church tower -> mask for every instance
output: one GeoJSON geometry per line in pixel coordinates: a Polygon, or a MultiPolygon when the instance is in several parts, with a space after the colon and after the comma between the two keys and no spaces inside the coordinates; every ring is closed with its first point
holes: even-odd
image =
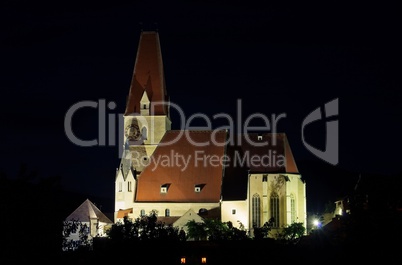
{"type": "Polygon", "coordinates": [[[132,158],[132,166],[137,173],[142,171],[144,167],[149,163],[149,158],[157,146],[166,131],[171,129],[171,123],[169,115],[169,101],[166,91],[162,58],[158,32],[154,31],[143,31],[140,36],[134,69],[124,116],[124,142],[128,143],[132,158]]]}
{"type": "Polygon", "coordinates": [[[171,130],[171,122],[169,114],[169,100],[166,91],[164,73],[161,50],[158,31],[142,31],[140,36],[135,63],[124,115],[124,149],[119,168],[117,168],[115,183],[115,211],[125,208],[133,203],[137,181],[137,177],[149,163],[150,157],[160,142],[166,131],[171,130]]]}

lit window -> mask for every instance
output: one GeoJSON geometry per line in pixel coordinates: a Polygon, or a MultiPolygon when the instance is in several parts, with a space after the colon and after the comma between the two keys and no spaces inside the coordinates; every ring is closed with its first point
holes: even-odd
{"type": "Polygon", "coordinates": [[[202,257],[201,259],[201,263],[204,264],[206,264],[206,257],[202,257]]]}
{"type": "Polygon", "coordinates": [[[160,192],[163,193],[167,193],[170,185],[170,183],[164,183],[166,184],[162,184],[160,187],[160,192]]]}
{"type": "Polygon", "coordinates": [[[184,257],[183,256],[180,260],[181,265],[182,264],[185,264],[186,262],[186,258],[184,257]]]}

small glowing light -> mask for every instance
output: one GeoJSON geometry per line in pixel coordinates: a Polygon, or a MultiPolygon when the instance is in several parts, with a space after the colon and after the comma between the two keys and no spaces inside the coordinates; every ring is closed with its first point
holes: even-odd
{"type": "Polygon", "coordinates": [[[181,264],[185,264],[186,263],[186,259],[187,258],[183,257],[181,259],[181,264]]]}
{"type": "Polygon", "coordinates": [[[201,263],[206,264],[206,257],[202,257],[201,259],[201,263]]]}
{"type": "Polygon", "coordinates": [[[314,226],[318,227],[320,224],[319,220],[315,219],[313,221],[314,226]]]}

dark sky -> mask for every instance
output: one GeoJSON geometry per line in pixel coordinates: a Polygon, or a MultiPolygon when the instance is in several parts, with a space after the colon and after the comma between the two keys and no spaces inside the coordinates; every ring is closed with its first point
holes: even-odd
{"type": "MultiPolygon", "coordinates": [[[[86,100],[97,102],[104,100],[116,103],[116,109],[106,111],[109,116],[123,113],[130,83],[141,29],[159,29],[167,88],[171,101],[179,105],[188,117],[197,112],[204,113],[210,117],[218,113],[235,114],[237,100],[241,98],[244,117],[259,112],[268,115],[286,113],[286,118],[279,122],[278,131],[287,133],[296,160],[302,165],[324,162],[308,151],[302,142],[301,129],[304,118],[315,109],[334,99],[339,100],[339,114],[336,118],[339,123],[339,163],[335,168],[349,171],[393,174],[400,173],[401,125],[401,48],[400,33],[401,17],[396,6],[381,4],[343,4],[336,1],[324,1],[325,3],[286,5],[274,4],[264,1],[264,5],[251,1],[166,1],[162,4],[154,1],[4,1],[0,4],[1,104],[1,169],[12,177],[23,163],[43,176],[61,176],[66,189],[82,192],[86,194],[113,197],[115,171],[119,164],[119,154],[117,145],[107,146],[79,147],[68,140],[64,128],[65,115],[72,105],[86,100]]],[[[73,119],[73,130],[77,137],[88,140],[98,137],[98,114],[96,109],[87,108],[78,112],[73,119]]],[[[323,148],[325,140],[325,120],[305,129],[306,139],[313,146],[323,148]]],[[[173,129],[179,128],[180,124],[172,113],[173,129]]],[[[329,189],[312,184],[311,188],[329,189]]],[[[219,126],[219,120],[214,120],[212,126],[219,126]]],[[[315,179],[307,175],[306,179],[313,183],[315,179]]]]}

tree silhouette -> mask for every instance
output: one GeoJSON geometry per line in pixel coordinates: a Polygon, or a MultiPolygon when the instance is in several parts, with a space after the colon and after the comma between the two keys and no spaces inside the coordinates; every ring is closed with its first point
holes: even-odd
{"type": "Polygon", "coordinates": [[[113,240],[117,242],[120,241],[132,241],[130,242],[141,241],[164,240],[177,241],[184,240],[183,232],[179,231],[179,228],[168,225],[162,222],[158,221],[157,215],[157,211],[152,211],[147,215],[141,216],[137,218],[133,221],[126,216],[124,217],[122,222],[118,222],[112,225],[110,229],[107,232],[108,238],[113,240]]]}
{"type": "Polygon", "coordinates": [[[197,222],[193,220],[187,221],[186,225],[188,229],[188,238],[190,238],[198,241],[201,240],[217,241],[228,240],[244,240],[249,239],[247,232],[244,227],[240,222],[240,228],[235,228],[231,222],[223,222],[218,219],[205,219],[204,222],[197,222]]]}

